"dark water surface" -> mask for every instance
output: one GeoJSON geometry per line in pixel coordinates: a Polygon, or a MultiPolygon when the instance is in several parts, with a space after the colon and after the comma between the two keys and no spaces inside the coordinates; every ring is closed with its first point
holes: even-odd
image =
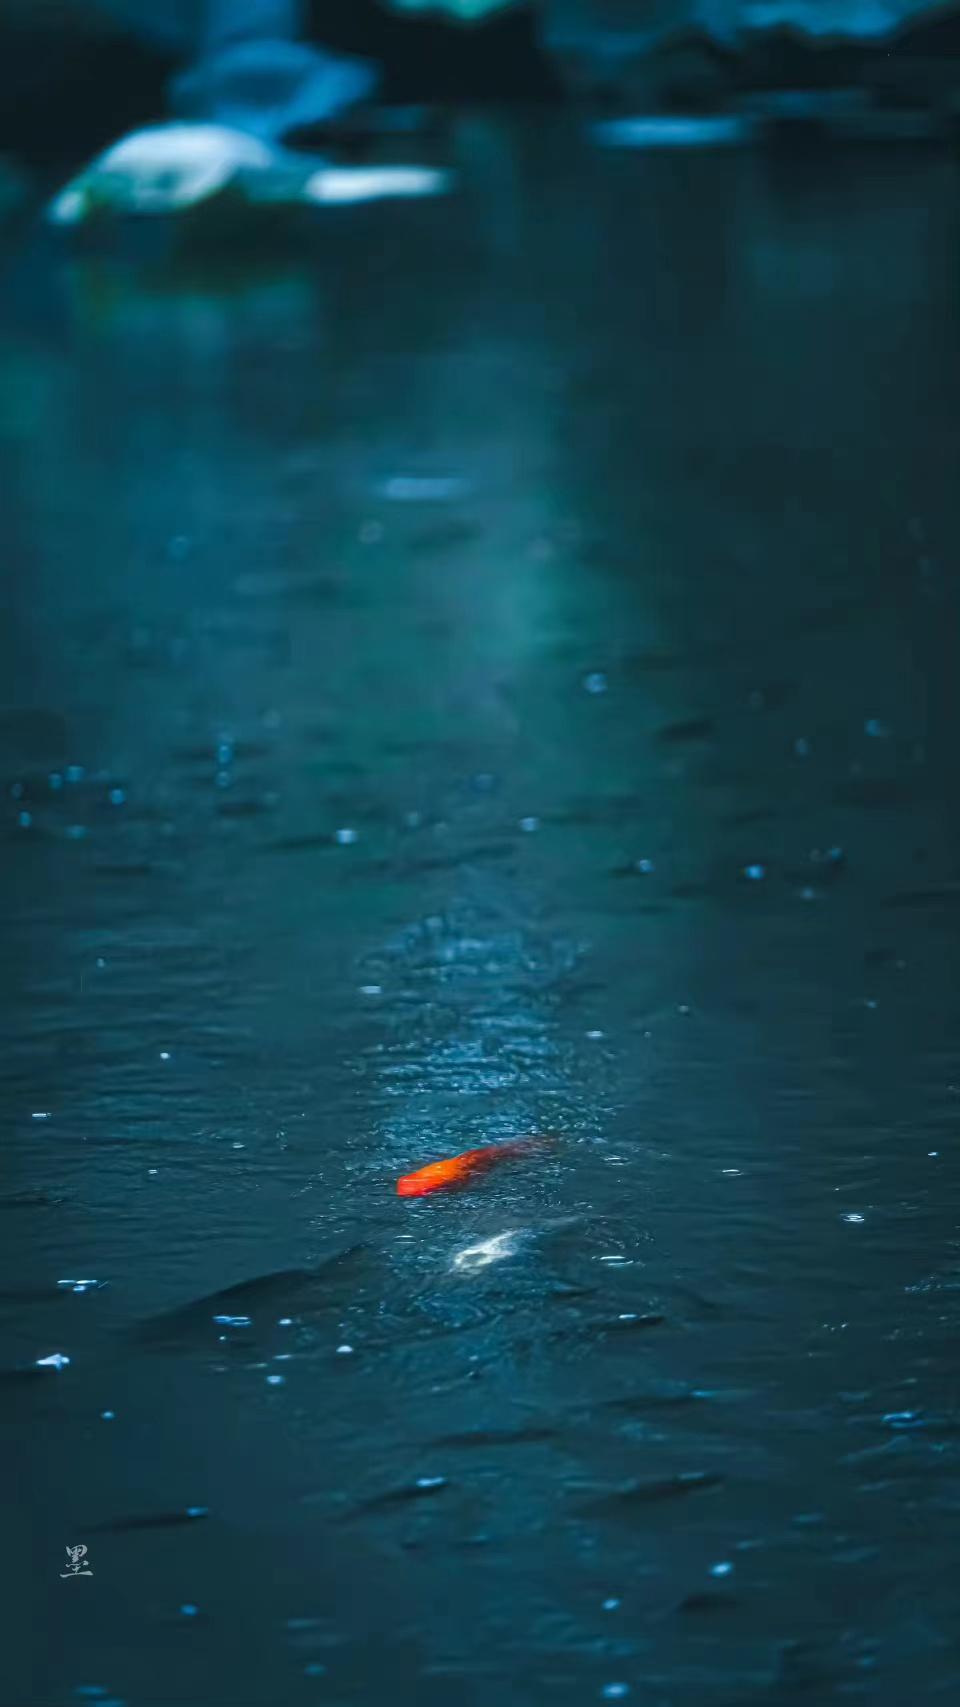
{"type": "Polygon", "coordinates": [[[467,183],[457,201],[330,216],[301,253],[221,271],[132,259],[126,247],[68,255],[31,236],[4,275],[0,371],[6,613],[2,650],[4,1000],[0,1426],[9,1492],[3,1538],[3,1706],[294,1707],[314,1702],[531,1707],[621,1698],[653,1707],[729,1707],[856,1698],[887,1706],[960,1698],[960,1375],[957,711],[958,185],[954,162],[932,153],[669,158],[594,156],[562,137],[469,120],[458,140],[467,183]],[[548,1129],[560,1142],[451,1196],[399,1201],[397,1175],[481,1142],[548,1129]],[[66,1545],[80,1543],[94,1576],[64,1581],[66,1545]]]}

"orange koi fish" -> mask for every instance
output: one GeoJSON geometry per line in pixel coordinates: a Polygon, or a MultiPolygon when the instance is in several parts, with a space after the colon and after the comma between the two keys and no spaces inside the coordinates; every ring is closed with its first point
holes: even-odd
{"type": "Polygon", "coordinates": [[[452,1158],[435,1162],[400,1178],[397,1183],[397,1194],[402,1197],[419,1197],[436,1191],[464,1185],[503,1159],[522,1155],[548,1141],[537,1135],[508,1142],[487,1145],[464,1152],[452,1158]]]}

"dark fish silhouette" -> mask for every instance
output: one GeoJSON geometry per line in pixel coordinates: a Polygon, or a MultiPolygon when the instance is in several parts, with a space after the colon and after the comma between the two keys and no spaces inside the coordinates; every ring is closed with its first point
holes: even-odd
{"type": "Polygon", "coordinates": [[[209,1508],[198,1506],[154,1513],[121,1517],[86,1526],[91,1533],[122,1533],[139,1530],[176,1526],[195,1522],[209,1515],[209,1508]]]}
{"type": "Polygon", "coordinates": [[[868,809],[873,808],[896,807],[911,803],[918,798],[918,787],[910,782],[895,777],[885,778],[859,777],[846,780],[835,788],[833,798],[836,804],[868,809]]]}
{"type": "Polygon", "coordinates": [[[175,1344],[207,1333],[214,1338],[218,1331],[216,1318],[226,1316],[253,1317],[256,1311],[280,1308],[301,1313],[328,1307],[342,1298],[341,1282],[354,1281],[367,1246],[358,1243],[314,1268],[294,1268],[248,1279],[147,1319],[138,1325],[137,1336],[143,1343],[156,1345],[175,1344]]]}
{"type": "Polygon", "coordinates": [[[676,1475],[660,1479],[633,1482],[581,1509],[583,1515],[603,1517],[612,1516],[628,1516],[635,1508],[660,1503],[717,1487],[725,1481],[725,1477],[719,1473],[699,1472],[682,1472],[676,1475]]]}
{"type": "Polygon", "coordinates": [[[884,907],[920,910],[960,906],[960,883],[949,883],[938,886],[912,890],[899,891],[885,898],[883,902],[884,907]]]}
{"type": "Polygon", "coordinates": [[[600,1408],[619,1412],[628,1415],[640,1415],[653,1410],[682,1407],[703,1401],[705,1395],[695,1390],[683,1390],[673,1393],[661,1393],[651,1392],[631,1394],[606,1399],[600,1402],[600,1408]]]}
{"type": "Polygon", "coordinates": [[[511,1429],[477,1429],[441,1436],[430,1442],[430,1446],[463,1449],[506,1446],[521,1444],[539,1443],[556,1438],[559,1430],[549,1427],[528,1426],[511,1429]]]}
{"type": "Polygon", "coordinates": [[[342,1515],[340,1521],[347,1521],[366,1514],[393,1509],[443,1492],[449,1485],[446,1477],[420,1477],[416,1481],[374,1496],[354,1506],[342,1515]]]}
{"type": "Polygon", "coordinates": [[[661,742],[676,743],[708,739],[713,735],[715,727],[713,721],[707,718],[694,718],[665,725],[657,731],[657,737],[661,742]]]}
{"type": "Polygon", "coordinates": [[[679,1604],[677,1610],[683,1613],[709,1613],[729,1611],[735,1608],[736,1602],[732,1596],[704,1591],[698,1591],[686,1596],[679,1604]]]}

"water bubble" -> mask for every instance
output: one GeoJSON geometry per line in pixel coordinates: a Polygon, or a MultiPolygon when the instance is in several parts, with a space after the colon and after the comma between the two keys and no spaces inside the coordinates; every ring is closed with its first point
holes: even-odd
{"type": "Polygon", "coordinates": [[[65,774],[66,781],[69,783],[77,783],[84,779],[85,771],[85,767],[81,765],[72,764],[66,767],[65,774]]]}
{"type": "Polygon", "coordinates": [[[793,748],[794,754],[798,757],[808,757],[811,752],[811,744],[807,738],[801,736],[794,739],[793,748]]]}
{"type": "Polygon", "coordinates": [[[540,826],[540,819],[534,816],[523,817],[519,822],[519,827],[521,831],[528,833],[536,832],[540,826]]]}
{"type": "Polygon", "coordinates": [[[421,1476],[416,1478],[415,1487],[426,1490],[442,1487],[446,1485],[447,1478],[440,1476],[430,1477],[426,1476],[421,1476]]]}
{"type": "Polygon", "coordinates": [[[35,1111],[30,1115],[33,1120],[43,1121],[48,1120],[52,1117],[49,1111],[35,1111]]]}
{"type": "Polygon", "coordinates": [[[278,1325],[282,1327],[288,1327],[293,1325],[293,1319],[289,1317],[278,1319],[278,1325]]]}
{"type": "Polygon", "coordinates": [[[863,1214],[856,1212],[845,1213],[841,1218],[847,1223],[860,1224],[864,1222],[865,1218],[863,1214]]]}
{"type": "Polygon", "coordinates": [[[278,1386],[285,1383],[285,1376],[277,1374],[271,1374],[266,1377],[266,1384],[273,1386],[278,1386]]]}
{"type": "Polygon", "coordinates": [[[354,829],[349,827],[345,827],[336,830],[334,834],[335,841],[340,845],[351,845],[357,842],[358,838],[358,832],[354,829]]]}
{"type": "Polygon", "coordinates": [[[603,1039],[604,1035],[603,1030],[593,1029],[586,1031],[585,1036],[591,1040],[598,1040],[603,1039]]]}
{"type": "Polygon", "coordinates": [[[192,542],[190,537],[184,534],[179,534],[171,537],[167,544],[167,555],[173,561],[183,561],[190,552],[192,542]]]}
{"type": "Polygon", "coordinates": [[[371,519],[363,522],[358,531],[358,539],[361,544],[368,545],[380,543],[384,537],[385,530],[382,523],[371,519]]]}
{"type": "Polygon", "coordinates": [[[41,1358],[37,1358],[36,1363],[36,1367],[51,1367],[59,1370],[69,1365],[71,1361],[70,1356],[57,1352],[41,1358]]]}
{"type": "Polygon", "coordinates": [[[336,1355],[352,1355],[354,1351],[354,1347],[348,1344],[344,1343],[337,1346],[336,1351],[336,1355]]]}
{"type": "Polygon", "coordinates": [[[321,1663],[317,1662],[309,1662],[304,1668],[304,1675],[309,1676],[321,1676],[326,1674],[327,1667],[321,1663]]]}
{"type": "Polygon", "coordinates": [[[624,1682],[611,1682],[603,1686],[601,1694],[604,1699],[619,1699],[628,1695],[630,1691],[630,1686],[624,1682]]]}
{"type": "Polygon", "coordinates": [[[880,720],[875,718],[868,718],[864,724],[864,731],[869,737],[876,738],[888,738],[891,732],[889,727],[880,720]]]}
{"type": "Polygon", "coordinates": [[[169,1051],[163,1050],[159,1052],[159,1058],[163,1061],[168,1061],[171,1059],[171,1055],[169,1051]]]}
{"type": "Polygon", "coordinates": [[[95,962],[96,968],[101,970],[105,968],[107,963],[104,957],[97,957],[95,962]]]}
{"type": "Polygon", "coordinates": [[[643,874],[651,874],[655,869],[655,865],[653,860],[647,857],[638,858],[634,863],[634,869],[643,874]]]}
{"type": "Polygon", "coordinates": [[[367,984],[360,987],[360,993],[369,996],[379,996],[382,992],[382,987],[378,984],[367,984]]]}
{"type": "Polygon", "coordinates": [[[747,865],[743,869],[743,875],[750,881],[756,882],[764,880],[766,873],[766,868],[762,864],[756,863],[747,865]]]}
{"type": "Polygon", "coordinates": [[[193,1603],[185,1603],[180,1606],[179,1611],[182,1616],[187,1617],[194,1617],[198,1615],[199,1609],[197,1605],[193,1603]]]}
{"type": "Polygon", "coordinates": [[[19,813],[17,819],[18,826],[25,829],[30,827],[33,822],[32,814],[28,811],[24,810],[19,813]]]}
{"type": "Polygon", "coordinates": [[[719,1578],[723,1578],[728,1576],[733,1572],[734,1568],[733,1563],[729,1561],[721,1561],[710,1566],[709,1573],[712,1577],[719,1578]]]}
{"type": "Polygon", "coordinates": [[[127,798],[125,790],[121,787],[113,787],[109,793],[109,802],[113,805],[118,806],[124,804],[127,798]]]}
{"type": "Polygon", "coordinates": [[[587,674],[583,679],[583,686],[585,691],[593,695],[599,695],[605,693],[608,688],[608,681],[606,675],[598,670],[587,674]]]}
{"type": "Polygon", "coordinates": [[[148,1175],[152,1176],[156,1176],[159,1171],[156,1167],[152,1167],[147,1170],[148,1175]]]}
{"type": "Polygon", "coordinates": [[[102,1420],[115,1420],[116,1413],[112,1410],[103,1410],[100,1414],[102,1420]]]}
{"type": "Polygon", "coordinates": [[[65,834],[67,839],[74,840],[79,840],[85,838],[88,832],[86,826],[78,824],[74,824],[67,827],[65,834]]]}
{"type": "Polygon", "coordinates": [[[602,1602],[602,1609],[609,1612],[618,1609],[622,1603],[618,1597],[609,1597],[602,1602]]]}

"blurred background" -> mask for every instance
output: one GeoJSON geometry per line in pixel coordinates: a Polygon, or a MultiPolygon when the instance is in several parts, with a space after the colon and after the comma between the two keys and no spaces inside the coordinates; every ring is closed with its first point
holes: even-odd
{"type": "Polygon", "coordinates": [[[4,0],[4,77],[0,94],[0,144],[9,160],[36,164],[74,162],[133,127],[173,115],[200,117],[239,99],[274,110],[276,134],[304,141],[336,115],[352,114],[350,129],[376,128],[375,111],[421,103],[436,112],[462,101],[554,102],[576,99],[588,108],[625,112],[753,115],[769,126],[806,123],[858,129],[861,134],[951,135],[955,126],[960,38],[956,7],[915,0],[543,0],[535,6],[520,0],[87,0],[4,0]],[[365,61],[366,81],[336,81],[335,68],[365,61]],[[314,79],[307,77],[308,47],[313,50],[314,79]],[[316,73],[322,63],[329,69],[325,85],[316,73]]]}
{"type": "Polygon", "coordinates": [[[0,1707],[564,1707],[619,1699],[652,1707],[944,1704],[960,1700],[958,1225],[960,817],[957,782],[960,9],[901,0],[103,0],[2,0],[0,7],[0,1024],[0,1432],[5,1470],[0,1707]],[[398,1177],[472,1147],[544,1131],[556,1139],[449,1194],[401,1200],[398,1177]]]}

